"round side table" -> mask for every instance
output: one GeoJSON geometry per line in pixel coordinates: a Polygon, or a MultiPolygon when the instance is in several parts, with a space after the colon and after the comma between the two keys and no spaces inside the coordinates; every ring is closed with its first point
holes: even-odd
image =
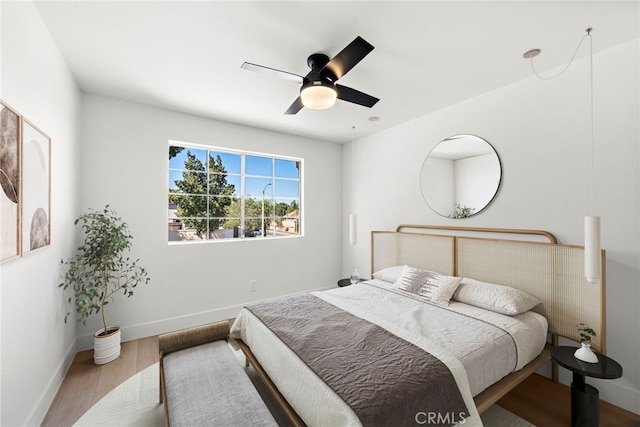
{"type": "Polygon", "coordinates": [[[595,427],[599,426],[599,391],[594,387],[585,383],[585,377],[589,377],[605,379],[615,379],[621,377],[623,370],[620,364],[614,360],[600,353],[596,353],[598,359],[598,363],[590,363],[579,360],[573,355],[578,347],[562,346],[552,348],[551,353],[552,360],[573,373],[573,380],[571,386],[571,423],[572,427],[582,426],[595,427]]]}

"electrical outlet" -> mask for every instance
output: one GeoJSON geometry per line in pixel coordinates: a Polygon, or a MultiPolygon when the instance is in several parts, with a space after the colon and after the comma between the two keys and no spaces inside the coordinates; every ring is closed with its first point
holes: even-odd
{"type": "Polygon", "coordinates": [[[257,290],[257,281],[255,280],[250,280],[249,283],[249,291],[252,292],[256,292],[257,290]]]}

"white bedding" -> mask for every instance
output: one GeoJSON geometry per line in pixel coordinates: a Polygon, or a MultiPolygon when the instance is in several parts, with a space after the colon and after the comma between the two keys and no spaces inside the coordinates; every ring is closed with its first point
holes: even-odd
{"type": "Polygon", "coordinates": [[[313,293],[318,296],[327,295],[336,306],[336,300],[368,312],[372,312],[384,320],[425,338],[459,360],[464,366],[468,375],[471,392],[475,396],[508,374],[522,368],[540,354],[545,346],[547,334],[547,320],[536,312],[526,312],[519,315],[509,316],[454,301],[445,308],[426,303],[415,295],[396,290],[392,293],[390,283],[375,279],[356,286],[351,286],[313,293]],[[487,323],[499,328],[488,327],[487,323]]]}
{"type": "MultiPolygon", "coordinates": [[[[312,294],[338,307],[378,325],[428,351],[447,363],[455,377],[472,414],[464,425],[482,425],[471,398],[507,374],[522,367],[542,351],[546,338],[546,319],[534,312],[515,316],[506,316],[453,301],[448,308],[440,308],[399,292],[390,292],[388,283],[376,280],[368,282],[312,294]],[[509,332],[497,329],[487,323],[499,326],[509,332]],[[473,320],[473,316],[483,321],[473,320]]],[[[250,312],[244,309],[236,319],[231,331],[231,337],[242,339],[250,348],[277,387],[293,408],[308,425],[361,425],[355,413],[325,384],[283,343],[250,312]]]]}

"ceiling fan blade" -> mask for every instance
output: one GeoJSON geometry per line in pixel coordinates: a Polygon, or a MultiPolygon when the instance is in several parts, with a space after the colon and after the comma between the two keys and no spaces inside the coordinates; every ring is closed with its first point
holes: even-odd
{"type": "Polygon", "coordinates": [[[335,84],[338,94],[337,98],[345,101],[350,102],[370,108],[374,106],[379,100],[378,98],[372,96],[349,87],[337,84],[335,84]]]}
{"type": "Polygon", "coordinates": [[[280,78],[291,81],[301,84],[303,83],[303,77],[295,74],[271,68],[251,63],[244,62],[241,67],[246,70],[257,72],[262,74],[274,76],[280,78]]]}
{"type": "Polygon", "coordinates": [[[300,95],[292,104],[284,114],[287,115],[291,115],[295,114],[303,108],[304,106],[302,102],[300,95]]]}
{"type": "Polygon", "coordinates": [[[358,63],[369,53],[374,49],[374,46],[369,43],[359,36],[348,45],[324,66],[323,71],[328,70],[335,76],[335,80],[340,79],[358,63]]]}

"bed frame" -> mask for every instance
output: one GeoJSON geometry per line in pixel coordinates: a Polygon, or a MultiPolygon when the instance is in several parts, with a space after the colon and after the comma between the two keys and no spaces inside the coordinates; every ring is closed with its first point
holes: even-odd
{"type": "MultiPolygon", "coordinates": [[[[488,388],[474,398],[478,412],[482,413],[544,364],[550,360],[550,346],[556,346],[560,336],[576,341],[580,340],[576,327],[578,323],[586,323],[597,331],[597,336],[592,339],[592,347],[605,354],[605,251],[601,251],[601,265],[602,277],[599,284],[592,285],[584,278],[584,248],[580,246],[560,245],[551,233],[539,230],[432,226],[403,224],[394,231],[371,231],[371,271],[376,272],[383,268],[405,264],[454,276],[468,277],[483,281],[506,285],[523,290],[543,302],[535,310],[548,318],[550,342],[539,356],[522,369],[512,373],[488,388]]],[[[238,339],[238,344],[273,398],[294,425],[299,426],[305,425],[277,389],[246,344],[238,339]]],[[[557,382],[557,368],[554,364],[552,376],[557,382]]]]}

